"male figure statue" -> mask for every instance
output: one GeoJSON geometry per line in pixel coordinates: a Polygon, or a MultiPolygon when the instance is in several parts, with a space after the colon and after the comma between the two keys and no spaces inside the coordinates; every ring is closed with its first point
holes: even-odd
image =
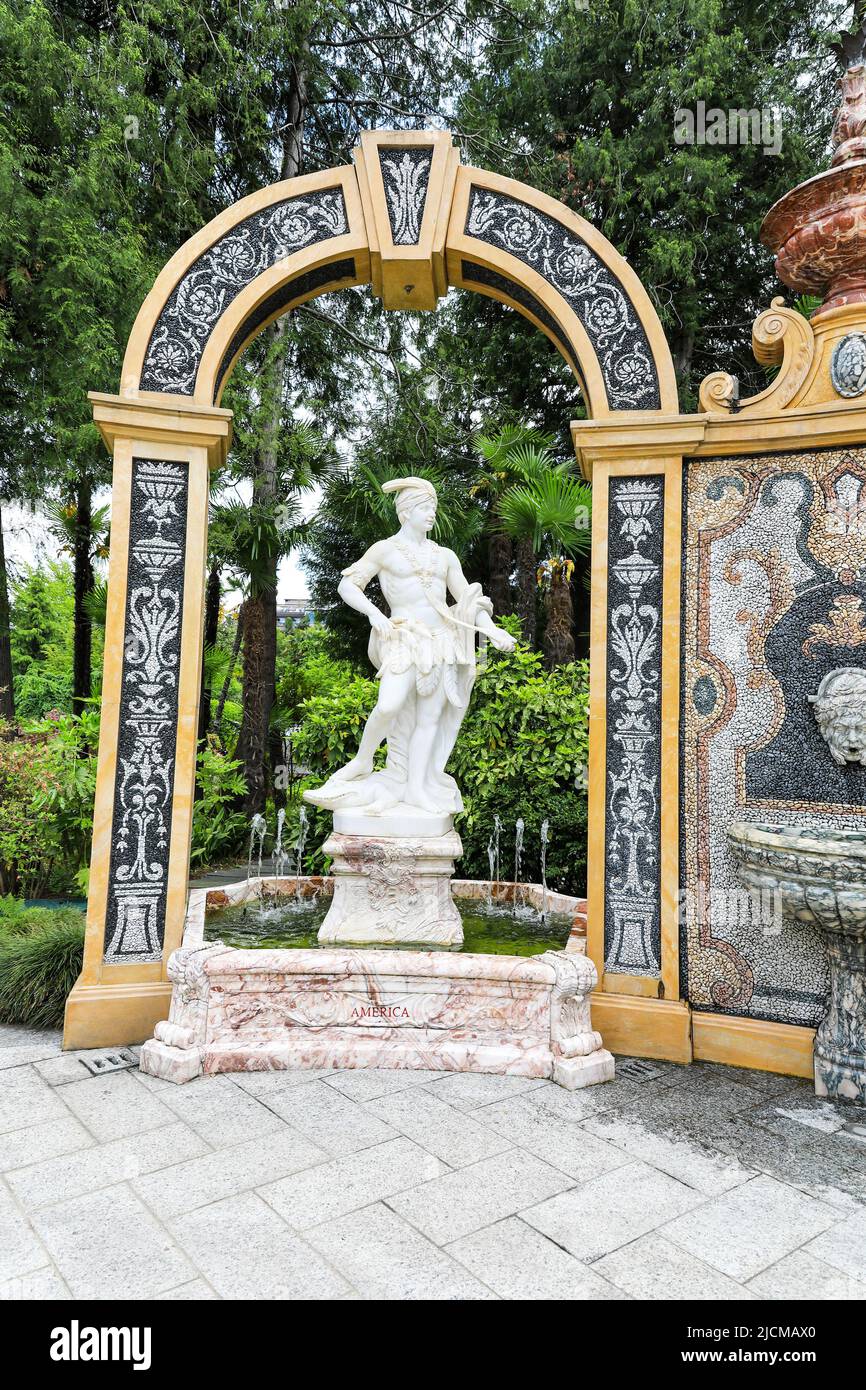
{"type": "Polygon", "coordinates": [[[383,491],[394,494],[400,527],[396,534],[373,545],[358,562],[346,569],[337,591],[344,602],[368,617],[372,629],[368,651],[380,682],[378,701],[364,729],[357,755],[318,789],[303,793],[308,802],[331,810],[353,809],[377,816],[397,807],[422,814],[452,813],[463,809],[459,789],[444,769],[468,706],[475,675],[475,633],[484,633],[498,650],[512,650],[516,640],[492,621],[490,600],[484,597],[480,585],[467,582],[456,554],[427,538],[435,523],[437,499],[434,487],[426,480],[409,476],[384,483],[383,491]],[[366,598],[363,590],[375,574],[390,609],[390,618],[366,598]],[[374,755],[384,737],[389,742],[385,770],[373,773],[374,755]],[[456,602],[448,606],[448,592],[456,602]]]}

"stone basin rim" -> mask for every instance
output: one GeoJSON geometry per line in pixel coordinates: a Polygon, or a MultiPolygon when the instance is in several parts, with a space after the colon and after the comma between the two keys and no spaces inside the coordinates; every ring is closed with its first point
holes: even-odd
{"type": "Polygon", "coordinates": [[[737,845],[751,844],[756,847],[825,858],[832,856],[866,860],[866,827],[863,831],[841,828],[821,832],[809,827],[758,822],[734,822],[727,829],[728,840],[737,845]]]}
{"type": "MultiPolygon", "coordinates": [[[[218,946],[224,952],[243,953],[250,956],[315,956],[321,961],[323,956],[363,955],[374,950],[378,956],[410,955],[441,958],[448,961],[474,962],[483,976],[482,963],[498,960],[512,965],[538,958],[500,953],[493,955],[443,950],[426,951],[421,947],[382,947],[372,944],[303,948],[293,947],[251,948],[227,946],[217,941],[205,942],[204,931],[210,895],[218,895],[225,900],[213,905],[217,911],[225,907],[235,907],[262,895],[262,889],[285,885],[287,898],[299,884],[305,898],[322,893],[329,896],[333,888],[333,877],[325,875],[282,875],[246,877],[224,886],[190,888],[181,951],[200,950],[218,946]]],[[[504,902],[513,901],[515,889],[522,890],[526,899],[538,910],[542,901],[546,901],[548,911],[572,917],[572,926],[562,951],[586,953],[586,899],[529,882],[502,880],[497,884],[487,880],[465,880],[451,879],[452,889],[457,896],[486,902],[489,887],[504,902]]],[[[464,965],[454,973],[461,975],[467,970],[464,965]]]]}

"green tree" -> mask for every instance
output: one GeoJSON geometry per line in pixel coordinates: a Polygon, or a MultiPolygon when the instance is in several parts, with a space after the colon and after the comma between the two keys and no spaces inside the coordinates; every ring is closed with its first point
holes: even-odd
{"type": "MultiPolygon", "coordinates": [[[[790,0],[690,0],[659,0],[649,8],[637,0],[594,0],[584,8],[565,0],[543,0],[529,11],[498,10],[492,20],[499,41],[485,47],[457,107],[458,124],[476,161],[549,192],[600,229],[627,258],[654,299],[672,348],[684,409],[694,408],[699,381],[709,371],[722,367],[747,380],[761,379],[750,350],[751,321],[778,291],[771,256],[759,243],[760,221],[775,199],[822,166],[835,104],[835,65],[828,50],[851,6],[832,0],[818,11],[790,0]],[[695,110],[700,100],[709,108],[756,110],[775,115],[782,145],[745,144],[675,143],[676,111],[695,110]]],[[[464,351],[487,353],[487,364],[496,365],[500,340],[471,332],[464,351]]],[[[538,399],[542,384],[529,357],[526,370],[507,379],[538,399]]],[[[457,322],[467,327],[466,306],[458,305],[457,322]]]]}
{"type": "Polygon", "coordinates": [[[539,578],[544,587],[546,616],[543,649],[549,666],[573,662],[575,657],[574,626],[571,587],[575,556],[588,553],[591,545],[591,487],[575,476],[572,462],[557,463],[548,449],[526,441],[514,450],[515,466],[523,476],[499,497],[496,508],[500,526],[515,542],[525,544],[541,563],[539,578]]]}

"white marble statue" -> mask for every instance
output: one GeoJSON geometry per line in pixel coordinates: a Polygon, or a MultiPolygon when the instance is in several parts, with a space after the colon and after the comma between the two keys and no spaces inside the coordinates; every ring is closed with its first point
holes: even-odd
{"type": "Polygon", "coordinates": [[[399,531],[371,546],[361,559],[344,571],[338,592],[343,601],[368,617],[371,627],[369,654],[379,681],[379,699],[364,728],[357,755],[318,789],[305,792],[306,801],[333,811],[354,810],[375,818],[395,810],[424,815],[450,814],[463,809],[459,788],[444,769],[468,707],[475,676],[475,633],[484,633],[498,650],[512,650],[516,640],[491,620],[492,606],[479,585],[467,582],[456,554],[427,538],[436,518],[437,497],[434,487],[424,479],[409,477],[385,482],[383,491],[395,494],[399,531]],[[365,597],[364,588],[377,575],[391,613],[389,617],[365,597]],[[384,770],[373,773],[374,754],[384,738],[389,745],[384,770]]]}

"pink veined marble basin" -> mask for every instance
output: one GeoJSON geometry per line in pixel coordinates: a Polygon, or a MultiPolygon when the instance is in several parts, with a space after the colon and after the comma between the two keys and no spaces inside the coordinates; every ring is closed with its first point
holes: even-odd
{"type": "MultiPolygon", "coordinates": [[[[155,1035],[141,1050],[141,1068],[146,1073],[177,1082],[222,1071],[376,1067],[507,1073],[553,1079],[570,1090],[614,1078],[614,1061],[591,1024],[589,995],[598,981],[595,966],[585,953],[585,901],[547,891],[545,902],[551,911],[574,913],[567,948],[529,957],[394,949],[237,949],[203,940],[206,906],[240,904],[266,891],[328,894],[332,886],[326,878],[253,879],[218,890],[191,891],[183,945],[169,959],[168,972],[173,988],[169,1020],[156,1024],[155,1035]]],[[[453,890],[462,897],[487,898],[489,884],[454,879],[453,890]]],[[[523,900],[541,907],[541,885],[518,885],[523,900]]],[[[514,894],[514,885],[500,883],[496,890],[499,900],[514,894]]]]}

